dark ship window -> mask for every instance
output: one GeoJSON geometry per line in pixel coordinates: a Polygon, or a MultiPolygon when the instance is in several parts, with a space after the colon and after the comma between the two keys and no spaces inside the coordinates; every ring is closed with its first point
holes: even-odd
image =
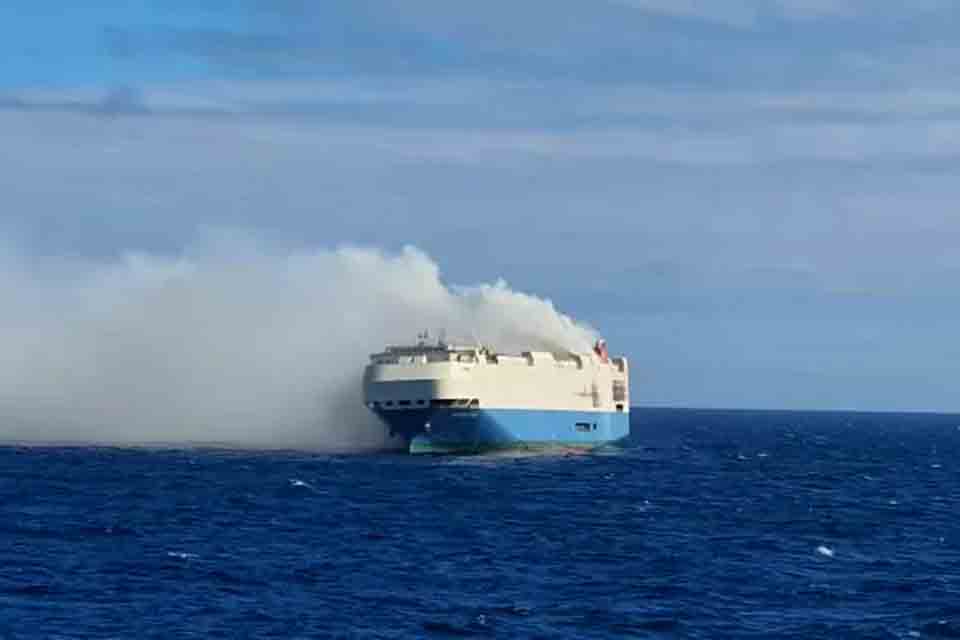
{"type": "Polygon", "coordinates": [[[626,400],[626,395],[627,391],[625,382],[620,380],[614,380],[612,386],[612,392],[614,401],[618,401],[622,402],[626,400]]]}
{"type": "Polygon", "coordinates": [[[616,409],[618,412],[622,412],[624,409],[624,405],[619,403],[616,405],[616,409]]]}
{"type": "Polygon", "coordinates": [[[407,400],[402,400],[398,401],[398,403],[399,406],[409,406],[411,405],[411,401],[407,400]]]}
{"type": "Polygon", "coordinates": [[[425,403],[426,402],[422,399],[420,399],[416,401],[417,406],[418,405],[424,405],[425,403]]]}
{"type": "Polygon", "coordinates": [[[433,399],[429,402],[431,406],[437,408],[479,408],[479,399],[457,398],[455,399],[433,399]]]}
{"type": "Polygon", "coordinates": [[[579,422],[574,425],[577,432],[588,432],[592,430],[592,425],[588,423],[579,422]]]}

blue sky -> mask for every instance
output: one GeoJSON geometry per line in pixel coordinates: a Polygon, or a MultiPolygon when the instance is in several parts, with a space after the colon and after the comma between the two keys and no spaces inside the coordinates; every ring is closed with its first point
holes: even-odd
{"type": "Polygon", "coordinates": [[[462,4],[437,1],[98,2],[75,8],[52,2],[13,0],[0,6],[0,186],[4,195],[0,234],[27,255],[109,259],[131,249],[176,254],[210,228],[241,228],[290,248],[360,244],[394,249],[413,243],[437,260],[447,281],[465,283],[504,278],[516,288],[549,297],[561,308],[601,329],[613,347],[634,359],[634,402],[691,406],[959,410],[960,353],[953,325],[960,309],[954,290],[960,271],[960,46],[960,8],[950,2],[879,3],[860,0],[629,0],[462,4]]]}

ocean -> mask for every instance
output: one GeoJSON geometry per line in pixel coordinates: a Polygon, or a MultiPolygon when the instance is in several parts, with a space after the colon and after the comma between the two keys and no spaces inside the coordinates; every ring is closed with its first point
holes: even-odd
{"type": "Polygon", "coordinates": [[[960,416],[889,414],[633,409],[631,442],[626,448],[585,455],[565,453],[463,457],[412,457],[396,454],[331,455],[307,452],[257,452],[220,449],[5,446],[0,449],[0,638],[899,638],[960,638],[960,416]]]}

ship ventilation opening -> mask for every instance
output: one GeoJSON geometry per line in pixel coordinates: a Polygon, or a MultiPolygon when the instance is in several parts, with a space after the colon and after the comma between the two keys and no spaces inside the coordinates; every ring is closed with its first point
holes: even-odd
{"type": "Polygon", "coordinates": [[[612,394],[615,402],[625,402],[626,400],[627,390],[626,383],[621,380],[615,380],[612,385],[612,394]]]}
{"type": "Polygon", "coordinates": [[[432,399],[429,405],[433,408],[464,408],[475,409],[479,408],[479,400],[475,398],[458,398],[454,399],[432,399]]]}

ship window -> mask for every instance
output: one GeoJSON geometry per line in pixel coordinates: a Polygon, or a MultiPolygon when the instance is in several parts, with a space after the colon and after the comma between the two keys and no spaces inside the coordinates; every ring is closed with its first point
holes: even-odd
{"type": "Polygon", "coordinates": [[[477,399],[472,399],[469,404],[470,409],[471,408],[478,408],[479,406],[479,400],[477,399]]]}
{"type": "Polygon", "coordinates": [[[416,402],[417,405],[424,405],[425,403],[426,402],[422,399],[418,399],[416,402]]]}
{"type": "Polygon", "coordinates": [[[393,406],[393,401],[385,401],[384,404],[386,406],[393,406]]]}
{"type": "Polygon", "coordinates": [[[402,400],[398,401],[398,406],[409,406],[411,405],[411,401],[409,400],[402,400]]]}
{"type": "Polygon", "coordinates": [[[625,405],[617,403],[619,404],[616,404],[616,410],[619,412],[623,412],[624,408],[624,406],[625,405]]]}
{"type": "Polygon", "coordinates": [[[577,432],[588,432],[592,430],[592,425],[588,423],[579,422],[574,425],[577,432]]]}

